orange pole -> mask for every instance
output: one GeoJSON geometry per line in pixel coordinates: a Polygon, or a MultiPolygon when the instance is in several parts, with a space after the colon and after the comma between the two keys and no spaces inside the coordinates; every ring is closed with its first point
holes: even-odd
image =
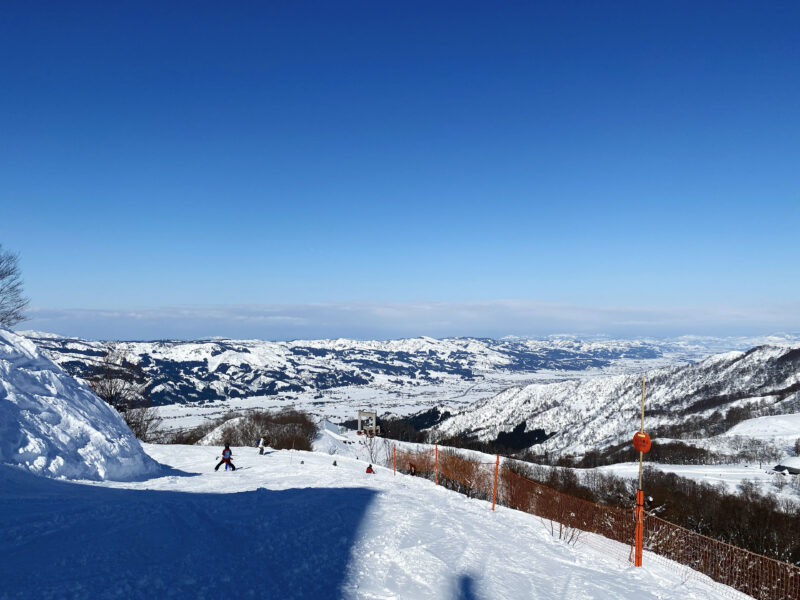
{"type": "Polygon", "coordinates": [[[438,485],[438,444],[436,444],[435,447],[435,485],[438,485]]]}
{"type": "Polygon", "coordinates": [[[495,505],[497,488],[497,484],[499,467],[499,453],[496,460],[496,465],[494,477],[493,497],[492,500],[492,510],[495,511],[495,505]]]}
{"type": "Polygon", "coordinates": [[[393,448],[393,475],[397,476],[396,475],[396,445],[394,445],[393,448]]]}
{"type": "Polygon", "coordinates": [[[643,507],[644,499],[644,494],[643,490],[639,489],[636,495],[636,500],[635,519],[636,523],[635,532],[635,552],[634,567],[642,567],[643,541],[643,515],[644,511],[643,507]]]}
{"type": "MultiPolygon", "coordinates": [[[[642,567],[643,541],[643,517],[644,511],[643,507],[644,501],[644,493],[642,489],[643,457],[643,452],[639,451],[639,483],[636,496],[636,500],[635,519],[636,523],[635,534],[635,552],[634,567],[642,567]]],[[[645,392],[645,378],[643,375],[642,382],[641,413],[641,421],[640,432],[644,432],[644,414],[645,392]]]]}

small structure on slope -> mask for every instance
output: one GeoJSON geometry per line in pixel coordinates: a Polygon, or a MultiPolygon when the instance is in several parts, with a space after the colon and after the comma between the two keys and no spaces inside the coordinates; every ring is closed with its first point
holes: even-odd
{"type": "Polygon", "coordinates": [[[358,415],[358,424],[357,435],[366,435],[373,437],[380,434],[380,429],[377,423],[377,413],[374,411],[369,411],[359,410],[358,415]],[[362,427],[362,421],[364,424],[362,427]]]}
{"type": "Polygon", "coordinates": [[[783,472],[787,472],[793,475],[797,475],[800,474],[800,457],[789,457],[780,462],[774,469],[776,471],[783,472]]]}

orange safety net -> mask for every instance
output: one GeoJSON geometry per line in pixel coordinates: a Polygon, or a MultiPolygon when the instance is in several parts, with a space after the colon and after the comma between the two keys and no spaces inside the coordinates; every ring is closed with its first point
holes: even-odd
{"type": "Polygon", "coordinates": [[[715,580],[760,600],[800,600],[800,567],[763,556],[697,533],[645,512],[644,527],[644,549],[689,567],[715,580]]]}
{"type": "Polygon", "coordinates": [[[494,486],[494,479],[495,463],[482,463],[461,457],[449,450],[439,450],[438,464],[439,474],[438,483],[446,488],[455,490],[472,498],[491,500],[494,486]]]}
{"type": "MultiPolygon", "coordinates": [[[[438,480],[440,485],[472,497],[491,501],[495,491],[497,503],[538,516],[554,524],[554,530],[562,540],[574,541],[583,532],[590,532],[629,547],[633,547],[635,526],[633,510],[607,506],[565,494],[529,479],[505,467],[500,466],[495,490],[495,462],[482,462],[465,458],[449,447],[436,451],[407,452],[396,449],[395,460],[399,471],[438,480]]],[[[699,534],[645,512],[644,527],[644,549],[651,553],[650,558],[662,557],[681,564],[714,580],[760,600],[800,600],[800,567],[763,556],[699,534]]]]}
{"type": "MultiPolygon", "coordinates": [[[[620,508],[606,506],[565,494],[526,478],[502,466],[498,486],[498,502],[507,506],[533,514],[545,519],[557,522],[565,527],[598,534],[610,539],[627,544],[633,544],[634,523],[632,511],[620,508]]],[[[572,533],[561,530],[562,534],[572,533]]]]}
{"type": "Polygon", "coordinates": [[[395,459],[397,470],[406,473],[410,473],[422,476],[433,476],[435,460],[434,459],[434,451],[409,452],[396,449],[395,459]]]}

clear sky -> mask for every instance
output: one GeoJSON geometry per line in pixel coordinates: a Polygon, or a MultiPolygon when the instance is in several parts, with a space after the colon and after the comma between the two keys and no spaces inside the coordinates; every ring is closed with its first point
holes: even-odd
{"type": "Polygon", "coordinates": [[[800,330],[800,5],[796,2],[369,2],[7,2],[0,13],[0,245],[20,253],[32,320],[19,326],[98,338],[234,336],[276,338],[336,336],[491,335],[584,332],[633,335],[769,333],[800,330]]]}

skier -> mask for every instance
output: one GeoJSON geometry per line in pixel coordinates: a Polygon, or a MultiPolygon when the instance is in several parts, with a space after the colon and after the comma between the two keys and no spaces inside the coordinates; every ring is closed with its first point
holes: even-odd
{"type": "Polygon", "coordinates": [[[264,451],[267,446],[267,444],[263,436],[259,440],[258,449],[259,447],[259,455],[263,455],[264,451]]]}
{"type": "Polygon", "coordinates": [[[366,469],[366,473],[369,474],[375,474],[375,473],[371,464],[370,463],[366,469]]]}
{"type": "Polygon", "coordinates": [[[222,458],[216,466],[214,470],[217,471],[222,464],[226,464],[226,471],[228,464],[235,472],[236,468],[231,461],[232,457],[232,452],[230,449],[229,444],[225,444],[225,448],[222,452],[222,458]]]}

